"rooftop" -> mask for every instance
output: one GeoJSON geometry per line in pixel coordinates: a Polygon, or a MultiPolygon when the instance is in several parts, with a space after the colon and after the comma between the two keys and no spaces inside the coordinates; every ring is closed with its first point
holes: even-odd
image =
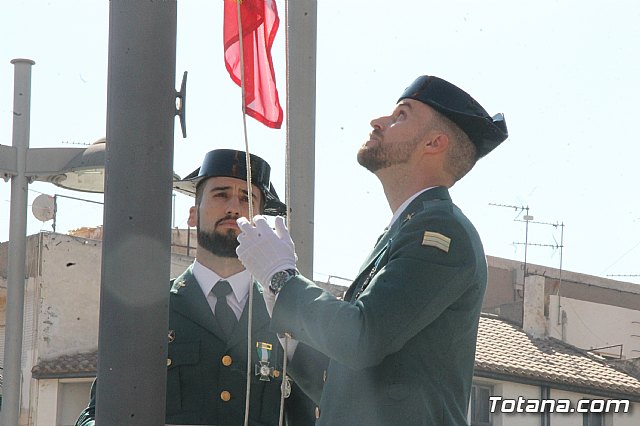
{"type": "Polygon", "coordinates": [[[546,385],[555,388],[613,397],[618,395],[640,402],[640,380],[611,366],[602,358],[553,338],[535,338],[527,334],[517,325],[489,314],[481,315],[476,351],[475,370],[476,376],[506,380],[537,385],[546,385]]]}
{"type": "MultiPolygon", "coordinates": [[[[481,314],[476,354],[475,369],[476,376],[536,385],[547,385],[553,388],[613,397],[622,397],[640,402],[640,380],[611,366],[602,358],[553,338],[534,338],[528,335],[515,324],[490,314],[481,314]]],[[[94,377],[97,370],[97,351],[72,355],[66,355],[50,360],[42,361],[31,370],[36,379],[71,377],[94,377]]]]}

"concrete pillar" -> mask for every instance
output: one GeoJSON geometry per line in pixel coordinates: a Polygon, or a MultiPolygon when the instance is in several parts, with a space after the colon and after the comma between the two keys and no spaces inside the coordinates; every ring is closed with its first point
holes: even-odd
{"type": "Polygon", "coordinates": [[[524,289],[523,314],[523,328],[526,333],[534,337],[541,338],[547,337],[547,324],[544,312],[544,303],[545,297],[544,293],[545,283],[545,278],[542,276],[530,275],[525,278],[524,289]]]}

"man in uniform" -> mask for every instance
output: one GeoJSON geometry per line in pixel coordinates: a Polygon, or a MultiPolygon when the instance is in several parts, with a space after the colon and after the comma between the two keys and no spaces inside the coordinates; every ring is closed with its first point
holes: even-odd
{"type": "Polygon", "coordinates": [[[294,247],[282,218],[277,218],[274,232],[260,215],[251,223],[244,217],[238,221],[241,231],[237,252],[240,260],[261,282],[268,283],[272,294],[264,293],[272,314],[271,330],[286,334],[313,348],[298,345],[294,357],[304,357],[309,363],[305,369],[293,364],[290,372],[299,385],[321,405],[318,425],[425,425],[434,426],[465,425],[473,372],[477,328],[487,277],[486,259],[480,238],[472,224],[452,201],[448,189],[472,169],[475,163],[507,138],[507,130],[502,113],[492,117],[471,96],[451,83],[434,76],[420,76],[404,91],[391,114],[370,121],[373,131],[358,153],[358,162],[379,177],[393,215],[388,227],[366,259],[357,277],[341,301],[300,275],[296,269],[294,247]],[[314,359],[329,359],[328,370],[314,368],[314,359]]]}
{"type": "MultiPolygon", "coordinates": [[[[220,149],[207,153],[201,167],[174,185],[177,190],[195,196],[195,205],[190,208],[188,225],[197,228],[196,260],[184,273],[171,282],[168,342],[166,413],[166,423],[178,425],[244,425],[247,373],[247,332],[250,319],[248,306],[249,288],[253,286],[254,298],[251,322],[251,372],[249,415],[250,425],[279,425],[281,388],[285,391],[286,425],[312,425],[315,420],[313,404],[296,385],[282,374],[284,354],[276,334],[268,329],[269,317],[262,295],[263,288],[240,263],[235,252],[239,230],[235,220],[248,214],[250,196],[256,210],[269,215],[285,215],[286,207],[279,199],[270,181],[270,165],[258,156],[251,155],[252,193],[247,190],[246,154],[240,151],[220,149]]],[[[95,382],[91,401],[78,420],[76,426],[93,426],[95,415],[95,382]]]]}

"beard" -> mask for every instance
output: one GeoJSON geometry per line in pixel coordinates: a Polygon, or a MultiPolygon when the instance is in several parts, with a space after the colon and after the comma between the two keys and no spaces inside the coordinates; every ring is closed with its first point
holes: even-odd
{"type": "Polygon", "coordinates": [[[359,150],[357,156],[358,163],[370,171],[373,172],[395,165],[407,163],[410,159],[413,152],[419,140],[418,136],[412,140],[404,141],[389,145],[385,145],[381,142],[375,146],[371,147],[362,146],[359,150]]]}
{"type": "Polygon", "coordinates": [[[197,241],[199,246],[213,254],[220,257],[231,258],[237,258],[236,248],[238,247],[237,234],[233,229],[228,229],[227,232],[223,233],[215,231],[206,231],[201,229],[199,219],[198,217],[197,230],[197,241]]]}

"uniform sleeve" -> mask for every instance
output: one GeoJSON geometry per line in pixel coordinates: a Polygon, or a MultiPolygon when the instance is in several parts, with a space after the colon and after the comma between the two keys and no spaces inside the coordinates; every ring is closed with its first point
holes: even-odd
{"type": "Polygon", "coordinates": [[[91,387],[90,396],[90,400],[88,406],[82,411],[75,424],[75,426],[95,426],[95,413],[96,399],[95,395],[96,391],[96,383],[95,379],[91,387]]]}
{"type": "Polygon", "coordinates": [[[317,405],[306,395],[294,381],[292,384],[292,388],[290,396],[285,401],[285,406],[287,425],[292,426],[314,426],[316,422],[315,410],[317,405]]]}
{"type": "Polygon", "coordinates": [[[304,344],[298,344],[292,360],[288,367],[288,371],[294,381],[315,404],[319,405],[324,384],[324,379],[329,360],[327,356],[304,344]]]}
{"type": "Polygon", "coordinates": [[[405,343],[430,324],[446,309],[450,309],[470,287],[479,285],[475,276],[480,257],[468,229],[458,221],[449,210],[418,214],[408,221],[392,239],[381,259],[379,270],[354,304],[333,298],[303,277],[292,278],[279,295],[273,313],[272,326],[278,333],[290,332],[293,337],[309,345],[335,360],[354,369],[362,369],[379,364],[386,356],[401,349],[405,343]]]}

